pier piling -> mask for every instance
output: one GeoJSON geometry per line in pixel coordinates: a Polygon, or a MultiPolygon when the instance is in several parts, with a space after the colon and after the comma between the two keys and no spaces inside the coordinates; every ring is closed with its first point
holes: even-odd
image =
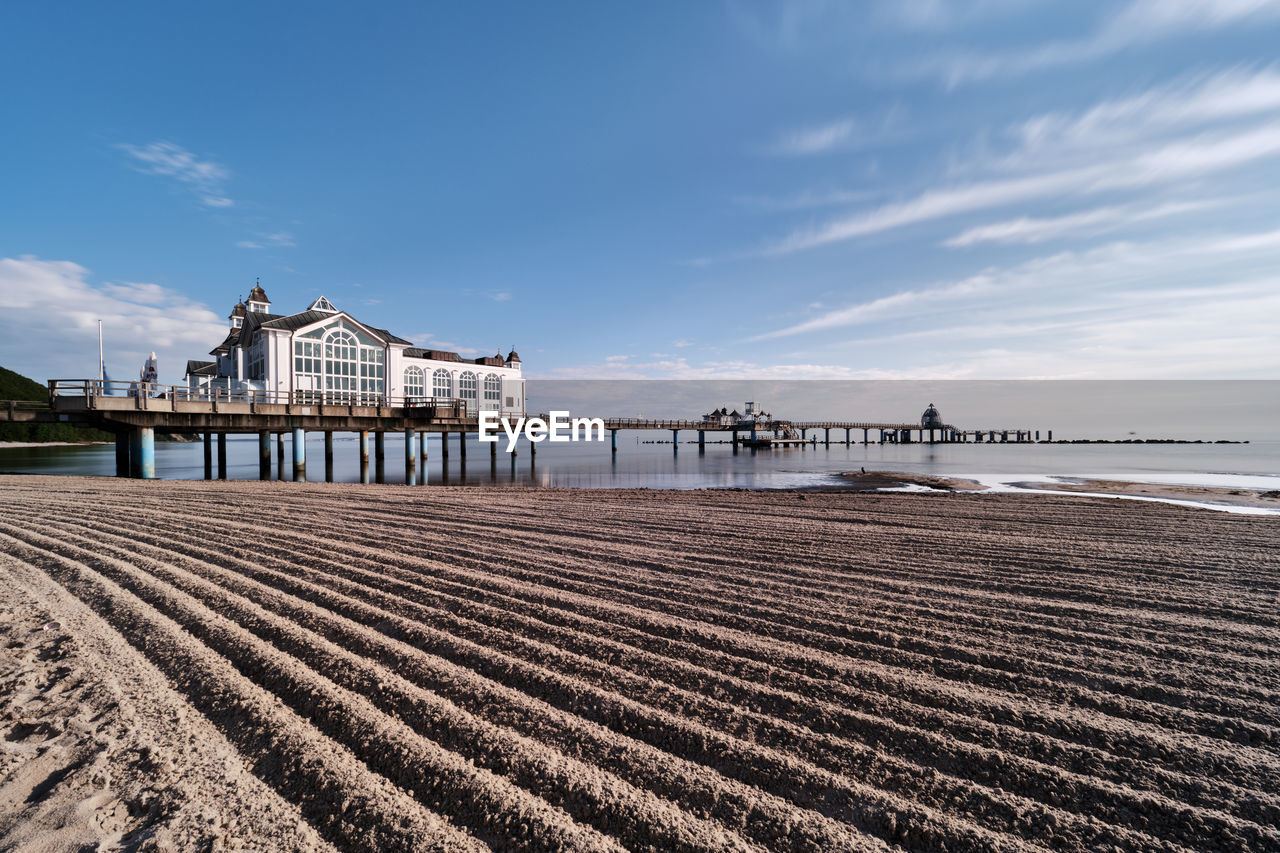
{"type": "Polygon", "coordinates": [[[699,453],[705,453],[705,430],[698,430],[698,439],[699,453]]]}
{"type": "Polygon", "coordinates": [[[405,448],[405,479],[407,485],[416,485],[417,463],[417,444],[415,430],[407,427],[404,432],[405,448]]]}
{"type": "Polygon", "coordinates": [[[361,483],[366,484],[370,483],[370,461],[369,438],[369,431],[362,429],[359,433],[359,451],[360,479],[361,483]]]}
{"type": "Polygon", "coordinates": [[[132,430],[130,436],[130,464],[132,477],[142,479],[155,479],[154,429],[149,427],[137,427],[132,430]]]}
{"type": "Polygon", "coordinates": [[[269,480],[271,471],[270,446],[270,432],[266,430],[259,430],[258,435],[259,480],[269,480]]]}
{"type": "Polygon", "coordinates": [[[465,465],[466,457],[466,432],[458,432],[459,441],[460,461],[465,465]]]}
{"type": "Polygon", "coordinates": [[[324,431],[324,453],[325,475],[325,482],[334,482],[333,447],[333,431],[324,431]]]}
{"type": "Polygon", "coordinates": [[[212,480],[212,434],[206,430],[203,436],[203,471],[205,480],[212,480]]]}
{"type": "Polygon", "coordinates": [[[222,480],[227,480],[227,449],[226,444],[227,438],[225,433],[217,433],[217,459],[218,463],[217,472],[217,479],[222,480]]]}
{"type": "Polygon", "coordinates": [[[611,453],[616,455],[617,451],[617,431],[618,430],[614,429],[610,430],[611,438],[611,453]]]}
{"type": "Polygon", "coordinates": [[[276,432],[276,461],[277,479],[282,481],[284,480],[285,460],[284,432],[276,432]]]}
{"type": "MultiPolygon", "coordinates": [[[[115,435],[115,451],[116,477],[130,477],[130,432],[117,431],[115,435]]],[[[206,450],[206,459],[208,461],[208,450],[206,450]]],[[[206,460],[206,468],[208,472],[208,464],[206,460]]]]}
{"type": "Polygon", "coordinates": [[[306,482],[305,442],[305,431],[300,428],[293,428],[292,434],[293,478],[295,482],[306,482]]]}
{"type": "Polygon", "coordinates": [[[380,484],[385,482],[385,432],[379,431],[374,434],[374,457],[375,481],[380,484]]]}
{"type": "Polygon", "coordinates": [[[678,452],[678,430],[672,430],[672,434],[673,452],[678,452]]]}

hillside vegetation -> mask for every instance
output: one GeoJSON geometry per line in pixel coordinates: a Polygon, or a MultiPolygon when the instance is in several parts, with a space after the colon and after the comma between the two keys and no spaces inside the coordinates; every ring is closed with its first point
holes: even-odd
{"type": "MultiPolygon", "coordinates": [[[[39,442],[80,442],[113,440],[112,434],[104,431],[61,424],[38,423],[0,423],[0,441],[39,442]]],[[[44,385],[13,371],[0,367],[0,401],[14,401],[43,402],[48,399],[48,390],[44,385]]]]}

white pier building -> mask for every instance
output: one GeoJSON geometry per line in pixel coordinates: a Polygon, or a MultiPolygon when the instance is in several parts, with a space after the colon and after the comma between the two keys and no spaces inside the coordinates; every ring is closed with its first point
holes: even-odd
{"type": "Polygon", "coordinates": [[[218,391],[230,398],[254,396],[248,392],[262,392],[267,399],[287,399],[318,402],[402,405],[438,398],[463,399],[470,414],[486,409],[520,417],[525,413],[525,387],[518,353],[466,359],[453,352],[418,347],[384,329],[367,326],[320,295],[306,310],[291,314],[275,314],[263,289],[255,284],[246,302],[238,302],[229,316],[230,328],[226,338],[210,352],[215,361],[188,361],[185,375],[191,391],[218,391]]]}

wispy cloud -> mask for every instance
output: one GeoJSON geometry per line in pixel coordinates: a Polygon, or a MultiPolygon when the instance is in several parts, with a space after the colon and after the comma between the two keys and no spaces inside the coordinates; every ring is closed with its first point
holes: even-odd
{"type": "Polygon", "coordinates": [[[1060,317],[1064,311],[1098,311],[1098,294],[1114,301],[1126,296],[1159,299],[1170,290],[1194,285],[1207,292],[1222,292],[1222,256],[1231,255],[1238,277],[1251,267],[1263,272],[1280,260],[1280,229],[1253,233],[1203,236],[1195,240],[1180,239],[1139,244],[1118,242],[1081,252],[1062,252],[1005,269],[989,269],[963,279],[899,292],[828,311],[804,321],[758,335],[750,340],[760,341],[878,323],[952,316],[962,308],[969,313],[978,305],[1006,312],[1012,306],[1029,307],[1041,320],[1060,317]]]}
{"type": "Polygon", "coordinates": [[[1211,174],[1280,155],[1280,123],[1271,123],[1239,131],[1181,139],[1110,162],[1035,175],[998,179],[927,191],[912,199],[839,219],[817,227],[798,230],[757,253],[768,256],[785,255],[922,222],[1039,198],[1094,194],[1110,190],[1140,188],[1211,174]]]}
{"type": "Polygon", "coordinates": [[[929,70],[941,74],[948,85],[955,86],[1000,75],[1008,75],[1082,63],[1110,56],[1135,46],[1162,40],[1253,23],[1271,23],[1280,18],[1280,3],[1275,0],[1132,0],[1127,5],[1111,13],[1099,23],[1092,34],[1081,39],[1050,42],[1025,51],[964,56],[927,63],[929,70]]]}
{"type": "Polygon", "coordinates": [[[828,152],[844,145],[853,137],[856,125],[852,119],[845,119],[822,125],[794,130],[783,135],[771,149],[778,154],[792,156],[802,156],[828,152]]]}
{"type": "Polygon", "coordinates": [[[1220,205],[1222,201],[1207,200],[1195,202],[1173,202],[1152,207],[1122,206],[1101,207],[1056,217],[1024,217],[970,228],[944,241],[943,245],[954,248],[972,246],[983,243],[1020,244],[1033,244],[1071,235],[1097,235],[1130,225],[1196,211],[1220,205]]]}
{"type": "Polygon", "coordinates": [[[226,193],[224,187],[230,176],[229,169],[214,161],[201,159],[195,154],[176,144],[166,141],[158,141],[142,146],[121,143],[118,148],[131,156],[134,167],[143,173],[173,178],[190,189],[206,207],[224,208],[233,206],[234,202],[226,193]]]}
{"type": "Polygon", "coordinates": [[[255,240],[241,240],[236,243],[237,247],[249,249],[262,249],[272,247],[292,247],[296,245],[293,236],[286,232],[258,234],[255,240]]]}

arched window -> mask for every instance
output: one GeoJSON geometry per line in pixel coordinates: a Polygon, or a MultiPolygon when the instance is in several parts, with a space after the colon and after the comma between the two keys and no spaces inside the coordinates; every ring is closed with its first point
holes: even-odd
{"type": "Polygon", "coordinates": [[[448,370],[442,368],[436,370],[433,375],[433,396],[438,397],[453,397],[453,389],[452,376],[448,370]]]}
{"type": "Polygon", "coordinates": [[[424,372],[419,366],[409,365],[404,372],[404,388],[403,392],[407,404],[413,404],[421,401],[425,394],[424,372]]]}
{"type": "Polygon", "coordinates": [[[499,377],[494,374],[489,374],[484,377],[483,394],[484,410],[500,410],[501,386],[499,377]]]}
{"type": "Polygon", "coordinates": [[[357,339],[350,333],[341,329],[336,329],[325,336],[324,351],[325,384],[324,389],[326,398],[341,400],[353,398],[359,389],[359,347],[357,339]]]}
{"type": "Polygon", "coordinates": [[[478,386],[478,379],[476,374],[470,371],[464,371],[459,378],[459,389],[458,396],[463,399],[466,403],[467,410],[470,412],[476,409],[478,386]]]}

